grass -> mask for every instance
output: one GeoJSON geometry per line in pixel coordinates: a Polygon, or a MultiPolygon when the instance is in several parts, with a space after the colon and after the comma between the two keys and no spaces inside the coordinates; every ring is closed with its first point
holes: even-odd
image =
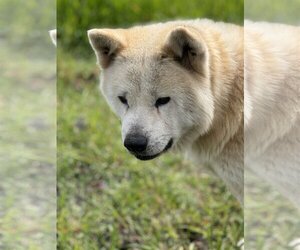
{"type": "Polygon", "coordinates": [[[168,154],[150,162],[142,162],[135,159],[126,152],[121,143],[120,128],[120,123],[111,111],[98,90],[98,71],[93,57],[91,61],[76,59],[60,52],[58,58],[58,190],[58,216],[57,220],[59,249],[236,249],[236,244],[243,235],[243,213],[236,200],[228,193],[223,185],[218,181],[202,174],[198,167],[183,161],[180,156],[168,154]]]}

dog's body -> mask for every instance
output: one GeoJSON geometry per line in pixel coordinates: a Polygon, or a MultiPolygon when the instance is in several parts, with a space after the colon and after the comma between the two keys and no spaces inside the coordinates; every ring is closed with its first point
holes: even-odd
{"type": "Polygon", "coordinates": [[[249,21],[245,23],[245,166],[250,168],[254,172],[276,187],[283,195],[287,197],[295,204],[300,207],[300,159],[299,155],[300,149],[300,35],[300,28],[281,24],[259,23],[253,23],[249,21]]]}
{"type": "MultiPolygon", "coordinates": [[[[208,163],[214,171],[227,185],[233,194],[243,203],[244,189],[244,29],[239,26],[206,20],[196,20],[194,21],[180,21],[139,26],[128,29],[94,29],[89,31],[89,38],[101,68],[101,89],[108,102],[122,121],[122,134],[125,146],[139,159],[151,159],[161,154],[171,147],[185,152],[194,159],[197,164],[208,163]]],[[[261,30],[262,24],[248,23],[250,28],[246,35],[245,51],[246,55],[245,114],[245,161],[262,176],[269,168],[270,158],[274,167],[269,174],[269,181],[280,183],[278,175],[283,174],[282,166],[275,164],[278,149],[282,151],[280,155],[284,155],[287,151],[291,152],[291,148],[283,149],[287,142],[282,137],[291,133],[287,140],[296,139],[292,147],[299,141],[299,129],[294,128],[299,119],[299,46],[296,41],[291,45],[287,41],[272,44],[271,28],[268,33],[261,30]],[[286,50],[288,43],[291,48],[289,54],[286,50]],[[278,146],[271,147],[276,142],[278,146]],[[269,155],[268,150],[274,151],[269,155]]],[[[299,177],[299,171],[294,164],[298,163],[293,152],[293,167],[285,170],[293,171],[295,178],[299,177]]],[[[297,33],[291,27],[290,33],[297,33]]],[[[287,28],[281,27],[280,33],[287,28]]]]}

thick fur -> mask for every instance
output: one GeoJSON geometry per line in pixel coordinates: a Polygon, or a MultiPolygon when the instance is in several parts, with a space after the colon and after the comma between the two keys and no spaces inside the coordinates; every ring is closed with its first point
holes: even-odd
{"type": "Polygon", "coordinates": [[[172,148],[186,153],[198,164],[208,163],[239,200],[243,203],[244,149],[244,116],[243,112],[244,66],[243,28],[235,25],[207,20],[196,20],[192,21],[179,21],[155,24],[144,26],[138,26],[128,29],[93,29],[88,32],[89,40],[96,54],[99,65],[102,69],[101,76],[101,90],[111,107],[122,120],[122,136],[124,141],[125,137],[134,131],[138,131],[148,138],[149,143],[145,152],[138,157],[153,155],[158,155],[163,152],[167,144],[172,139],[174,143],[172,148]],[[170,102],[160,107],[155,107],[155,102],[158,98],[167,96],[171,97],[170,102]],[[118,96],[122,96],[127,99],[127,104],[121,103],[118,96]]]}

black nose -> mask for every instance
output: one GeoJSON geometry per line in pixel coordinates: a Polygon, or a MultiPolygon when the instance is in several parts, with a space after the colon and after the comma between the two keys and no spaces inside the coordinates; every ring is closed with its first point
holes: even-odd
{"type": "Polygon", "coordinates": [[[134,153],[140,153],[146,150],[148,141],[146,137],[142,135],[136,134],[131,134],[127,135],[124,142],[124,146],[130,151],[134,153]]]}

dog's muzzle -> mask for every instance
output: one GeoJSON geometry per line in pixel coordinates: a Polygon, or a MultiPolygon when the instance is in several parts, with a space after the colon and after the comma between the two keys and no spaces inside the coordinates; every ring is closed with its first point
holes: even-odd
{"type": "Polygon", "coordinates": [[[168,143],[164,149],[160,153],[152,155],[139,154],[139,153],[134,154],[134,155],[137,159],[142,160],[144,161],[153,159],[159,156],[167,151],[172,147],[173,143],[173,139],[170,139],[168,143]]]}

